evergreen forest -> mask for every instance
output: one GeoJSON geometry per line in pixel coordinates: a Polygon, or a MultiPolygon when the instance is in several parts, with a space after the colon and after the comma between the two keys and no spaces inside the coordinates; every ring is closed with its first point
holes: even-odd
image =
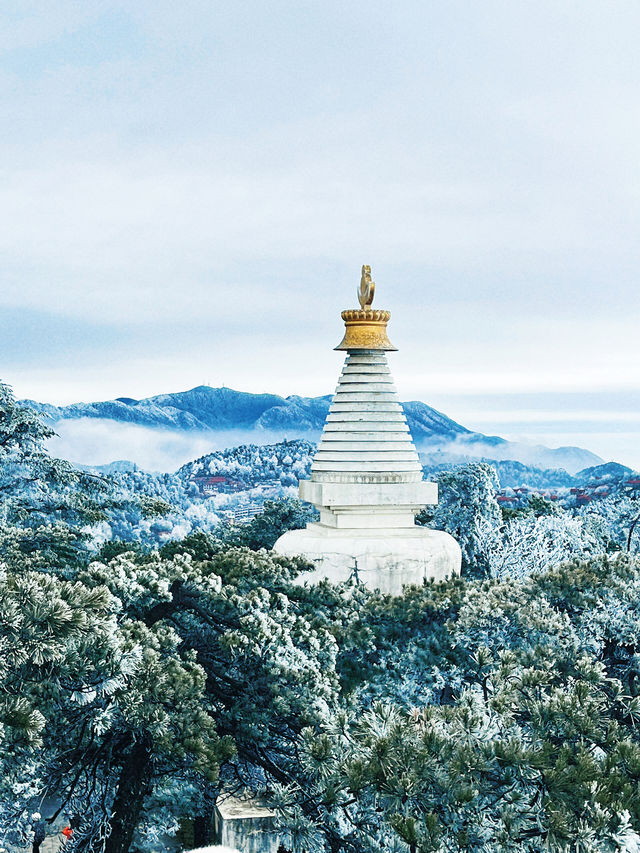
{"type": "Polygon", "coordinates": [[[294,442],[277,452],[229,451],[164,479],[137,471],[111,474],[77,468],[45,451],[52,431],[40,414],[17,403],[9,387],[0,384],[0,850],[29,850],[40,832],[63,817],[74,825],[64,853],[161,853],[170,839],[193,847],[211,843],[216,800],[229,792],[252,791],[275,809],[292,853],[624,853],[640,852],[640,499],[622,485],[583,507],[530,495],[508,510],[499,503],[497,470],[480,461],[437,472],[441,502],[420,515],[417,522],[450,532],[463,548],[463,576],[437,584],[409,587],[397,598],[370,591],[354,575],[346,584],[305,584],[306,561],[277,555],[269,549],[283,531],[305,525],[310,511],[294,498],[296,479],[307,474],[310,448],[294,442]],[[222,474],[252,489],[273,488],[260,513],[246,525],[232,524],[194,495],[193,476],[222,474]]]}

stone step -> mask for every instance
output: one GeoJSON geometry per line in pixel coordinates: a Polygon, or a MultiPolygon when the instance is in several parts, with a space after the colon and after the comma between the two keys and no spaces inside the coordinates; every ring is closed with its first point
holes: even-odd
{"type": "Polygon", "coordinates": [[[339,383],[335,392],[334,399],[345,394],[364,394],[373,399],[378,399],[380,394],[385,395],[384,400],[389,395],[393,395],[394,400],[399,402],[395,386],[391,383],[375,382],[369,383],[339,383]]]}
{"type": "Polygon", "coordinates": [[[366,452],[378,452],[382,454],[390,452],[410,452],[418,459],[417,451],[413,443],[409,437],[399,440],[386,440],[382,437],[377,440],[362,441],[360,440],[328,440],[322,439],[316,454],[320,452],[328,452],[335,455],[351,449],[366,452]]]}
{"type": "Polygon", "coordinates": [[[376,461],[361,461],[351,462],[329,461],[313,461],[311,471],[341,473],[339,472],[370,473],[387,473],[418,472],[422,475],[422,470],[418,461],[391,461],[387,463],[376,461]]]}
{"type": "Polygon", "coordinates": [[[331,422],[326,425],[321,437],[321,441],[337,442],[342,441],[360,441],[364,442],[377,441],[397,441],[413,443],[412,437],[408,429],[404,431],[402,423],[392,424],[384,424],[380,422],[362,423],[367,429],[358,429],[358,425],[353,422],[346,422],[342,424],[331,422]]]}
{"type": "Polygon", "coordinates": [[[372,444],[379,443],[383,443],[386,449],[396,449],[388,445],[403,445],[397,449],[402,449],[408,446],[413,447],[413,443],[409,434],[395,431],[393,432],[375,431],[363,432],[359,433],[355,432],[341,432],[323,432],[320,446],[336,447],[345,444],[357,444],[365,449],[372,444]]]}
{"type": "Polygon", "coordinates": [[[388,366],[387,359],[385,353],[368,352],[370,353],[349,354],[345,360],[345,364],[379,364],[384,366],[388,366]]]}
{"type": "Polygon", "coordinates": [[[384,421],[390,423],[401,423],[406,424],[406,418],[400,405],[396,403],[382,403],[372,409],[371,404],[357,403],[336,403],[330,407],[326,422],[339,421],[384,421]]]}
{"type": "Polygon", "coordinates": [[[343,366],[343,370],[364,368],[373,368],[385,372],[390,372],[386,360],[362,359],[364,360],[347,359],[343,366]]]}
{"type": "Polygon", "coordinates": [[[370,422],[394,424],[398,425],[402,428],[407,425],[406,418],[401,410],[388,408],[383,410],[378,409],[372,410],[371,407],[366,406],[355,408],[350,408],[355,404],[349,404],[349,408],[344,404],[336,404],[336,407],[331,407],[325,421],[325,427],[330,423],[359,423],[370,422]]]}
{"type": "Polygon", "coordinates": [[[342,391],[358,390],[373,393],[383,392],[387,393],[392,392],[396,392],[396,388],[390,377],[387,381],[386,377],[372,376],[362,381],[362,377],[357,381],[344,381],[344,377],[340,377],[336,387],[336,392],[342,391]]]}
{"type": "Polygon", "coordinates": [[[362,376],[364,382],[380,381],[385,382],[394,382],[391,373],[378,370],[374,372],[374,371],[367,372],[355,368],[346,372],[344,369],[338,377],[339,381],[344,381],[356,376],[362,376]]]}
{"type": "Polygon", "coordinates": [[[382,383],[386,385],[393,385],[393,379],[390,374],[372,373],[352,372],[354,373],[343,373],[339,378],[339,385],[363,384],[382,383]]]}
{"type": "Polygon", "coordinates": [[[366,429],[358,429],[358,425],[350,422],[343,424],[342,428],[334,429],[340,425],[333,423],[326,425],[321,438],[322,442],[354,441],[359,442],[381,441],[385,442],[392,441],[414,444],[408,429],[403,431],[401,424],[389,425],[378,423],[370,423],[366,429]]]}
{"type": "Polygon", "coordinates": [[[326,421],[322,437],[336,437],[336,434],[346,433],[361,434],[366,434],[370,432],[395,432],[399,434],[405,435],[409,433],[409,427],[401,420],[391,422],[371,421],[363,419],[357,421],[326,421]]]}
{"type": "Polygon", "coordinates": [[[381,364],[352,364],[345,362],[342,373],[344,375],[348,375],[353,373],[370,374],[391,375],[388,366],[381,364]]]}
{"type": "Polygon", "coordinates": [[[374,412],[379,405],[392,404],[400,409],[403,414],[404,412],[396,394],[392,392],[387,393],[380,391],[374,392],[373,394],[362,391],[351,391],[341,390],[335,394],[330,403],[330,407],[335,405],[361,404],[365,403],[372,407],[374,412]]]}
{"type": "Polygon", "coordinates": [[[417,453],[414,449],[388,450],[384,449],[368,450],[358,449],[352,450],[328,450],[320,449],[316,452],[313,463],[320,462],[356,462],[363,461],[380,462],[385,464],[389,462],[418,462],[418,457],[417,453]]]}
{"type": "Polygon", "coordinates": [[[423,482],[422,470],[415,469],[410,471],[379,472],[367,473],[355,471],[348,472],[316,471],[311,473],[310,482],[336,485],[337,484],[378,486],[382,485],[399,484],[405,485],[423,482]]]}
{"type": "Polygon", "coordinates": [[[316,452],[316,459],[318,453],[328,453],[334,456],[345,453],[360,452],[385,453],[396,452],[411,453],[413,458],[417,458],[417,452],[410,441],[400,442],[386,442],[382,441],[374,442],[359,442],[355,441],[333,442],[323,442],[319,446],[316,452]]]}
{"type": "Polygon", "coordinates": [[[400,406],[396,393],[379,391],[373,393],[370,391],[356,391],[352,392],[344,391],[340,391],[335,394],[331,404],[340,403],[368,403],[375,406],[381,403],[393,403],[398,406],[400,406]]]}

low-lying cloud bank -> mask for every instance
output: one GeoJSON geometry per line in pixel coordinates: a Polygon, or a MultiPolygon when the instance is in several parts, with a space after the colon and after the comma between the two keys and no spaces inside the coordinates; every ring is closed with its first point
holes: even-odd
{"type": "MultiPolygon", "coordinates": [[[[48,444],[51,453],[79,465],[104,465],[119,460],[129,460],[148,471],[173,472],[186,463],[213,451],[244,444],[267,444],[279,442],[286,438],[304,438],[316,442],[320,433],[303,432],[286,434],[282,431],[250,430],[197,431],[175,430],[122,423],[107,419],[82,418],[59,420],[55,425],[57,435],[48,444]]],[[[570,446],[553,450],[541,445],[505,442],[491,443],[461,439],[451,442],[418,442],[418,450],[432,459],[437,456],[488,458],[496,460],[512,459],[540,468],[565,468],[570,474],[603,460],[588,452],[570,446]]]]}
{"type": "Polygon", "coordinates": [[[127,424],[105,419],[83,418],[61,420],[54,425],[57,435],[48,442],[48,449],[53,455],[66,459],[77,465],[101,465],[124,459],[135,462],[139,467],[149,471],[172,472],[184,464],[210,452],[246,443],[265,444],[281,441],[283,437],[280,433],[235,430],[223,431],[178,431],[127,424]]]}

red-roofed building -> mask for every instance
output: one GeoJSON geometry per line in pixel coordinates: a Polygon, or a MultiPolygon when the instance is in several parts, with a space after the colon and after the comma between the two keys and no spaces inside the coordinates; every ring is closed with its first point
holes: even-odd
{"type": "Polygon", "coordinates": [[[196,484],[202,494],[209,495],[221,492],[227,493],[239,490],[243,488],[242,484],[223,476],[217,475],[216,476],[200,477],[196,477],[192,478],[192,482],[196,484]]]}

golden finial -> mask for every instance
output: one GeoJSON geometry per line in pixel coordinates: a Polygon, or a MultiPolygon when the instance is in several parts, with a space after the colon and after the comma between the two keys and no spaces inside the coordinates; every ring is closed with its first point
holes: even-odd
{"type": "Polygon", "coordinates": [[[358,297],[360,304],[362,310],[370,309],[373,301],[375,290],[375,282],[372,281],[371,272],[371,267],[368,265],[363,265],[362,268],[360,284],[358,293],[358,297]]]}
{"type": "Polygon", "coordinates": [[[390,342],[387,336],[386,327],[390,317],[390,312],[371,308],[375,290],[375,284],[372,280],[370,266],[363,264],[358,295],[361,308],[344,310],[341,315],[346,327],[344,338],[336,350],[356,351],[391,351],[396,349],[390,342]]]}

